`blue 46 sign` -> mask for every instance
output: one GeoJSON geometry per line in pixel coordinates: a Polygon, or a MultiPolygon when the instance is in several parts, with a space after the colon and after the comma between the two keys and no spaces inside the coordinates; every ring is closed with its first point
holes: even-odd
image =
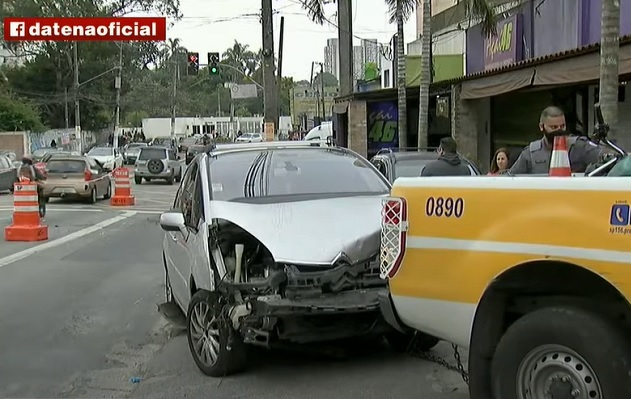
{"type": "Polygon", "coordinates": [[[395,121],[385,121],[381,120],[373,123],[372,127],[368,134],[369,140],[373,142],[379,142],[390,143],[394,140],[397,133],[397,127],[398,123],[395,121]]]}

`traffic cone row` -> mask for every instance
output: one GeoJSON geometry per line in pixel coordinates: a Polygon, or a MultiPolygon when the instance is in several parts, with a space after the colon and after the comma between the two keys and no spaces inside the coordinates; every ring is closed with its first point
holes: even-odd
{"type": "Polygon", "coordinates": [[[562,177],[571,177],[572,175],[570,161],[568,152],[566,136],[557,136],[554,140],[553,150],[551,156],[549,171],[549,176],[562,177]]]}
{"type": "Polygon", "coordinates": [[[25,242],[42,241],[48,239],[48,226],[41,223],[38,195],[38,185],[34,182],[26,181],[22,181],[14,184],[14,211],[11,225],[5,227],[5,241],[20,241],[25,242]]]}

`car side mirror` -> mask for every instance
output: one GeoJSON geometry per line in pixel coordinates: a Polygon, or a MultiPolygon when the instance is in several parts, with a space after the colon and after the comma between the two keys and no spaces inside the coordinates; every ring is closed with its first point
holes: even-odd
{"type": "Polygon", "coordinates": [[[161,214],[159,222],[163,230],[169,232],[178,232],[182,231],[185,227],[185,222],[184,217],[182,213],[178,211],[169,211],[161,214]]]}

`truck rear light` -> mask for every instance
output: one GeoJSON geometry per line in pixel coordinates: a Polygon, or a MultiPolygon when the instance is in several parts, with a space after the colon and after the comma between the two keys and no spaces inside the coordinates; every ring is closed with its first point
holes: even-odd
{"type": "Polygon", "coordinates": [[[404,256],[406,244],[408,226],[407,219],[407,206],[405,198],[391,198],[383,199],[382,206],[381,241],[380,256],[380,270],[382,278],[391,278],[395,276],[402,262],[404,256]]]}

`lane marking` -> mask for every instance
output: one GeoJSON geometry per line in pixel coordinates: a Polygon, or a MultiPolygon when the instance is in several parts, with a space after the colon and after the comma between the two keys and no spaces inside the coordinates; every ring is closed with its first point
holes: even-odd
{"type": "Polygon", "coordinates": [[[128,211],[122,214],[103,221],[84,229],[72,233],[59,238],[24,250],[2,258],[0,258],[0,268],[8,265],[40,252],[44,251],[69,242],[87,235],[96,232],[114,224],[136,215],[136,212],[132,211],[128,211]]]}
{"type": "MultiPolygon", "coordinates": [[[[56,212],[103,212],[103,209],[98,209],[76,208],[72,209],[68,208],[51,208],[47,206],[47,212],[51,211],[56,212]]],[[[13,211],[13,207],[0,207],[0,212],[6,212],[13,211]]]]}
{"type": "Polygon", "coordinates": [[[533,244],[493,241],[455,239],[435,237],[409,236],[407,239],[407,247],[418,249],[464,251],[502,253],[511,253],[568,258],[590,260],[626,264],[631,264],[631,252],[562,246],[541,244],[533,244]]]}

